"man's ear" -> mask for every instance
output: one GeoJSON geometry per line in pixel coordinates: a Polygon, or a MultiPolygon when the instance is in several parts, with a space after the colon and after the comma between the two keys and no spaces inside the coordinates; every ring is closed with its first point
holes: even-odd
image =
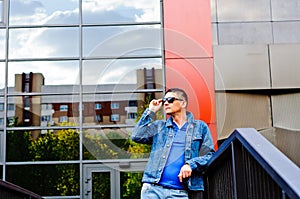
{"type": "Polygon", "coordinates": [[[187,108],[187,102],[186,101],[182,101],[182,106],[183,108],[187,108]]]}

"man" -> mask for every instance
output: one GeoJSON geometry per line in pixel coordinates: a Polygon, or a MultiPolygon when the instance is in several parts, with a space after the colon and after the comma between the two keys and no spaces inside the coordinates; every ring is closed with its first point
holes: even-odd
{"type": "Polygon", "coordinates": [[[182,89],[176,88],[172,88],[167,91],[163,99],[156,99],[152,100],[135,127],[132,134],[132,140],[139,143],[152,144],[152,147],[148,163],[145,169],[142,180],[143,184],[141,195],[141,199],[187,198],[199,198],[203,197],[204,183],[201,173],[214,152],[214,147],[212,137],[207,124],[199,120],[194,120],[192,113],[186,110],[188,103],[188,98],[186,94],[182,89]],[[161,120],[154,120],[155,114],[162,106],[168,117],[167,121],[161,120]]]}

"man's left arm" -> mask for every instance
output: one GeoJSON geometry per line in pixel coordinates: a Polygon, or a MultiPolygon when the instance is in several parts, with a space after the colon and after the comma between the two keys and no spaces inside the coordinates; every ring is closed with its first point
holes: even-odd
{"type": "Polygon", "coordinates": [[[200,148],[199,155],[198,157],[195,157],[185,162],[191,167],[192,170],[202,171],[215,152],[214,145],[213,141],[212,136],[208,127],[206,124],[203,124],[202,127],[202,135],[203,135],[202,139],[202,143],[200,148]]]}
{"type": "Polygon", "coordinates": [[[203,124],[202,128],[203,138],[202,136],[203,140],[199,151],[199,156],[197,157],[195,157],[185,162],[185,163],[182,167],[178,176],[181,183],[183,178],[186,178],[191,176],[193,170],[195,170],[199,171],[203,170],[206,165],[215,152],[213,141],[210,131],[207,125],[205,124],[203,124]]]}

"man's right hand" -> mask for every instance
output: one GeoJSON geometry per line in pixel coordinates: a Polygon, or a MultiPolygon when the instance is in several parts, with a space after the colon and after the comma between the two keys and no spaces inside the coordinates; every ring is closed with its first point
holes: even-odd
{"type": "Polygon", "coordinates": [[[156,99],[158,100],[154,99],[150,102],[149,106],[149,110],[154,112],[155,114],[162,106],[162,99],[156,99]]]}

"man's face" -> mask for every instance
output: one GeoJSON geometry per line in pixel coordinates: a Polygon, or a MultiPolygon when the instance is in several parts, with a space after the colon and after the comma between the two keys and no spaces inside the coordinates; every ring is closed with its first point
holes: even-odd
{"type": "Polygon", "coordinates": [[[167,99],[164,102],[164,110],[166,114],[173,114],[177,112],[181,112],[182,108],[184,107],[184,103],[183,98],[179,95],[173,92],[170,92],[165,95],[164,99],[167,99]]]}

